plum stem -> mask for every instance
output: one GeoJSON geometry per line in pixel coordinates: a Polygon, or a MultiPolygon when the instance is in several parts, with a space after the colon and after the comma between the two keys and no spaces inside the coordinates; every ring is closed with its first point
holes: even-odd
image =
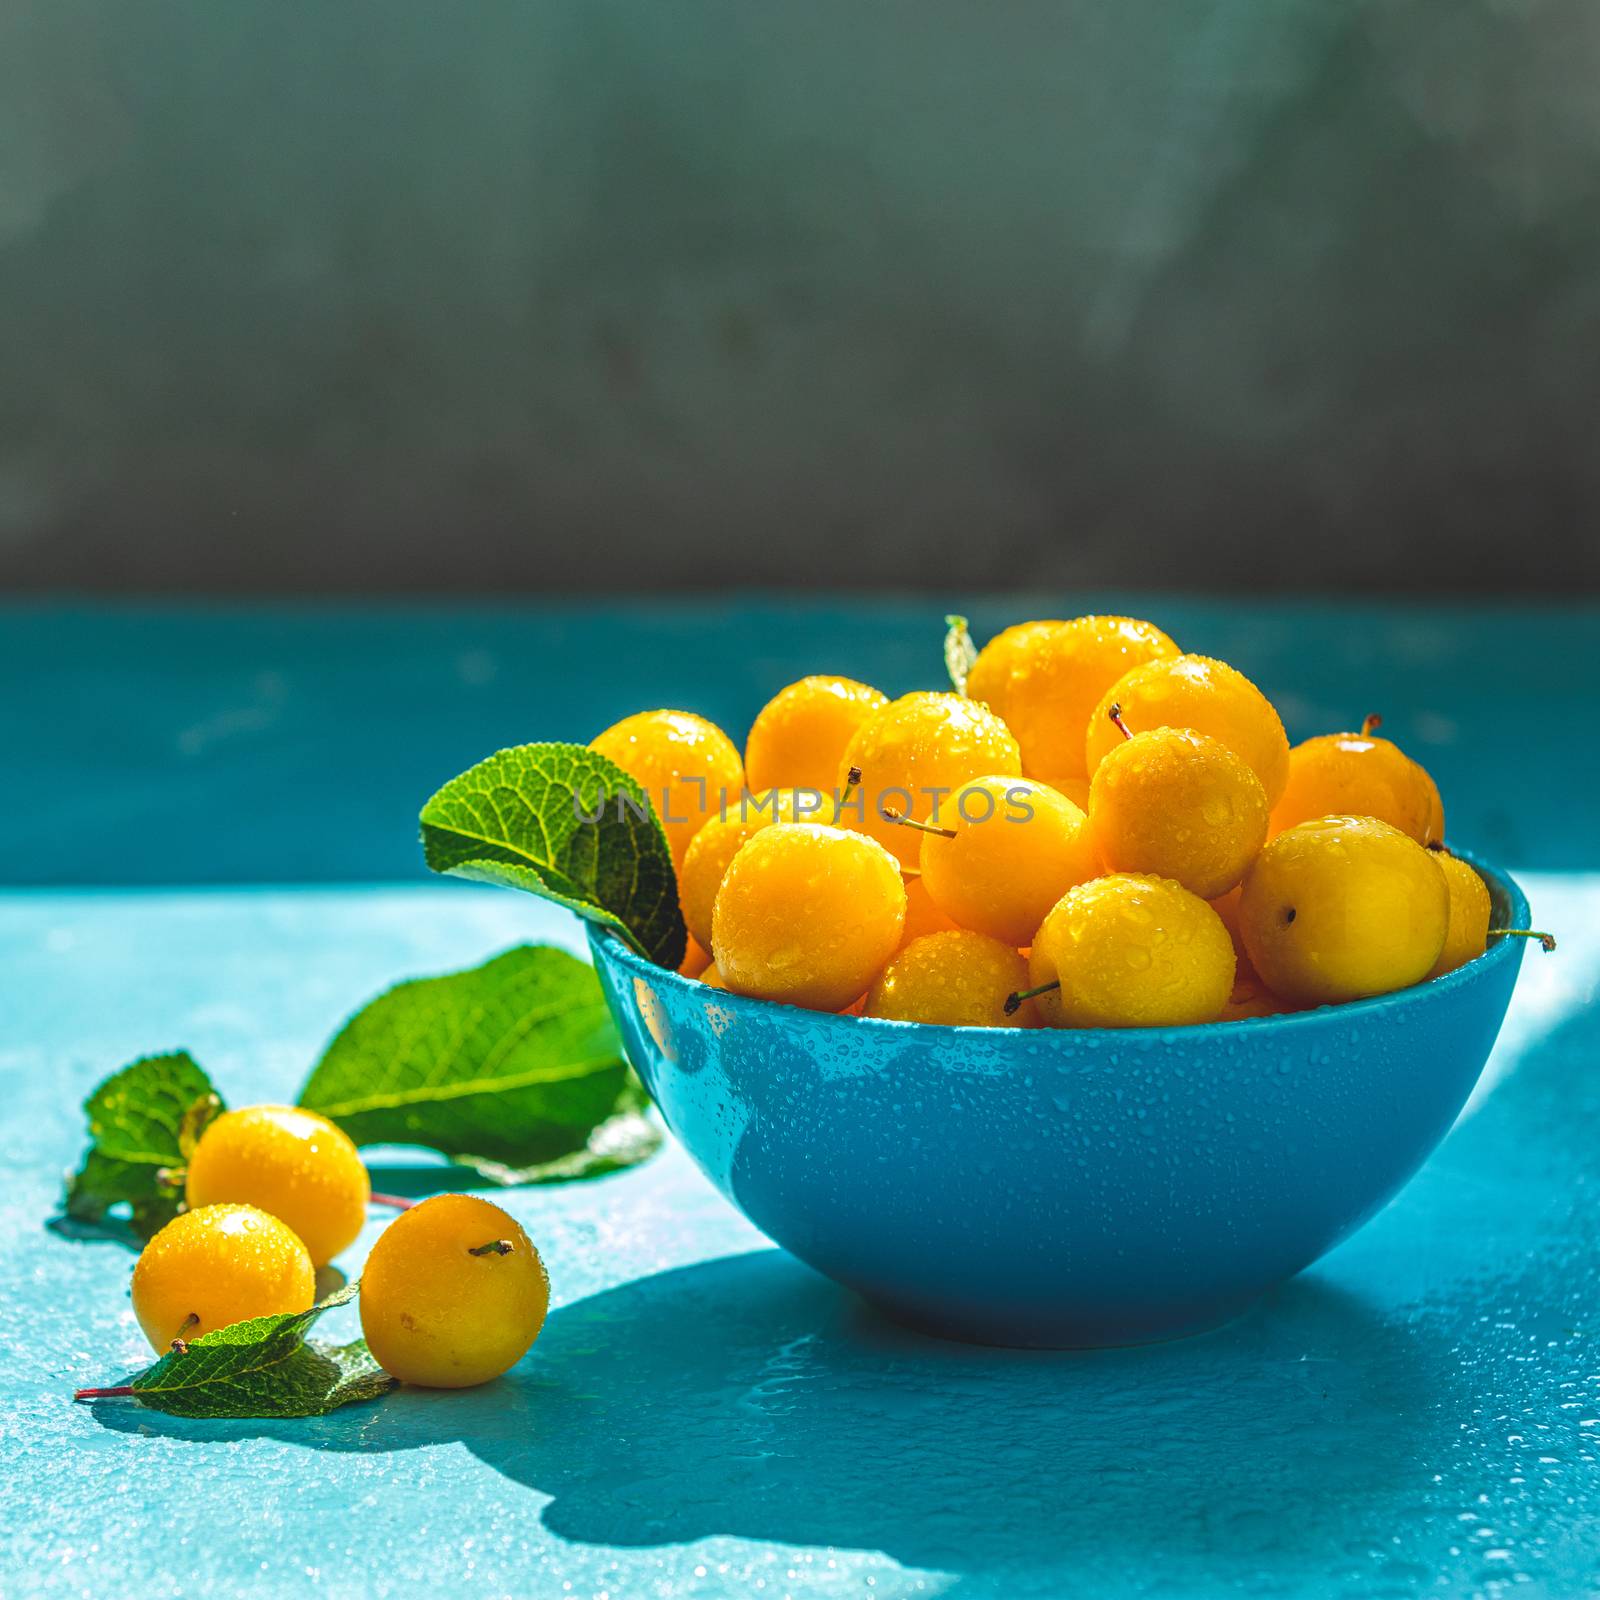
{"type": "Polygon", "coordinates": [[[894,824],[909,827],[921,832],[940,836],[949,839],[957,838],[955,830],[933,824],[915,820],[894,808],[885,808],[883,812],[885,819],[894,824]]]}
{"type": "Polygon", "coordinates": [[[1113,703],[1109,709],[1107,714],[1109,718],[1122,734],[1125,740],[1131,739],[1133,736],[1123,718],[1120,703],[1113,703]]]}
{"type": "Polygon", "coordinates": [[[413,1207],[417,1202],[411,1199],[387,1193],[372,1191],[369,1199],[374,1203],[390,1207],[399,1211],[407,1210],[413,1207]]]}
{"type": "Polygon", "coordinates": [[[845,808],[850,804],[849,795],[861,785],[863,779],[862,768],[853,764],[847,769],[844,792],[835,791],[833,818],[833,824],[837,826],[845,808]]]}
{"type": "Polygon", "coordinates": [[[1364,738],[1370,738],[1375,731],[1382,725],[1383,719],[1380,713],[1372,713],[1364,716],[1359,735],[1364,738]]]}
{"type": "Polygon", "coordinates": [[[1003,1013],[1008,1016],[1014,1015],[1024,1002],[1060,988],[1059,979],[1026,990],[1014,992],[1008,995],[1003,1006],[1003,1013]]]}
{"type": "Polygon", "coordinates": [[[1545,954],[1556,951],[1557,945],[1556,937],[1548,932],[1530,929],[1497,927],[1488,930],[1489,937],[1511,936],[1538,939],[1545,954]]]}
{"type": "Polygon", "coordinates": [[[469,1254],[480,1257],[493,1254],[503,1256],[513,1253],[514,1247],[510,1240],[502,1239],[497,1239],[469,1249],[469,1254]]]}

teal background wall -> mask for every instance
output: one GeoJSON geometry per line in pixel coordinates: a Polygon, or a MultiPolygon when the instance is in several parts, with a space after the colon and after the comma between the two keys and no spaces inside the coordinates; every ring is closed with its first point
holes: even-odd
{"type": "Polygon", "coordinates": [[[984,7],[945,0],[545,0],[11,0],[0,12],[0,584],[10,589],[383,590],[700,587],[717,582],[876,584],[1571,590],[1600,582],[1600,454],[1593,448],[1600,361],[1600,14],[1585,0],[1022,0],[984,7]]]}

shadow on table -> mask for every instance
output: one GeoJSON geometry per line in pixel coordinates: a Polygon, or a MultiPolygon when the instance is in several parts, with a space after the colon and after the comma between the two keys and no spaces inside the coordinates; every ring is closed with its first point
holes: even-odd
{"type": "Polygon", "coordinates": [[[443,1160],[433,1161],[418,1161],[390,1164],[368,1162],[368,1172],[374,1193],[395,1195],[411,1200],[419,1200],[440,1193],[461,1193],[502,1189],[504,1185],[479,1173],[469,1166],[443,1160]]]}
{"type": "Polygon", "coordinates": [[[881,1550],[904,1564],[996,1579],[1073,1561],[1136,1559],[1175,1580],[1203,1552],[1214,1583],[1219,1550],[1242,1571],[1291,1555],[1300,1571],[1347,1564],[1351,1511],[1377,1494],[1408,1492],[1400,1466],[1419,1460],[1414,1415],[1439,1401],[1419,1372],[1414,1334],[1370,1315],[1359,1300],[1308,1278],[1291,1283],[1233,1326],[1201,1338],[1139,1349],[1073,1353],[1006,1352],[944,1343],[901,1330],[778,1250],[764,1250],[654,1275],[553,1313],[532,1358],[499,1383],[460,1393],[401,1390],[381,1402],[308,1422],[193,1423],[118,1404],[96,1408],[108,1427],[199,1440],[263,1436],[327,1450],[388,1451],[458,1441],[508,1478],[551,1497],[541,1516],[553,1534],[578,1542],[643,1548],[723,1534],[790,1544],[881,1550]]]}
{"type": "Polygon", "coordinates": [[[65,1214],[58,1214],[47,1219],[44,1225],[46,1229],[57,1237],[74,1243],[110,1244],[121,1248],[136,1256],[142,1249],[145,1241],[125,1219],[110,1216],[92,1222],[65,1214]]]}

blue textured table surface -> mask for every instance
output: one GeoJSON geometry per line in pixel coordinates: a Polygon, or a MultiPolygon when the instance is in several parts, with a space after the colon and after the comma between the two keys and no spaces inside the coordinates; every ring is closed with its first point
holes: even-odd
{"type": "MultiPolygon", "coordinates": [[[[344,1013],[396,977],[462,966],[521,938],[580,943],[569,920],[526,898],[462,886],[361,883],[412,874],[415,805],[436,782],[495,745],[541,735],[579,736],[637,703],[690,701],[737,724],[784,677],[829,664],[902,688],[935,675],[937,605],[497,613],[0,613],[0,733],[14,812],[0,836],[0,880],[51,885],[0,894],[0,1318],[0,1594],[416,1595],[739,1596],[1550,1595],[1600,1594],[1599,1081],[1600,874],[1594,778],[1594,613],[1274,610],[1141,602],[1188,646],[1232,657],[1286,705],[1296,736],[1380,709],[1442,778],[1453,834],[1517,870],[1561,952],[1530,957],[1505,1031],[1473,1104],[1419,1178],[1366,1230],[1226,1330],[1158,1348],[1065,1355],[1010,1354],[939,1344],[893,1329],[761,1240],[675,1150],[624,1176],[508,1197],[550,1261],[556,1308],[531,1357],[499,1384],[458,1396],[407,1392],[308,1423],[201,1424],[68,1399],[74,1385],[116,1380],[147,1359],[127,1302],[128,1252],[44,1229],[82,1136],[77,1101],[111,1067],[152,1048],[189,1046],[235,1102],[289,1096],[344,1013]]],[[[411,1163],[381,1172],[388,1187],[452,1183],[411,1163]]],[[[1068,605],[982,607],[988,622],[1068,605]]]]}

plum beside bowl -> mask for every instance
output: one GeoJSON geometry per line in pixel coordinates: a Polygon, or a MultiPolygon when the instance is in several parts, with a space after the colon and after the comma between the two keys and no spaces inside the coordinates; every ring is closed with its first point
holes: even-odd
{"type": "MultiPolygon", "coordinates": [[[[1080,1031],[949,1028],[814,1013],[716,991],[650,964],[609,933],[590,931],[595,964],[630,1058],[673,1132],[724,1195],[779,1245],[899,1319],[946,1337],[1002,1345],[1063,1348],[1138,1343],[1196,1332],[1230,1319],[1264,1291],[1308,1266],[1374,1214],[1420,1168],[1465,1104],[1498,1035],[1520,966],[1522,939],[1500,938],[1479,958],[1445,977],[1379,998],[1277,1017],[1192,1028],[1080,1031]]],[[[1510,877],[1473,860],[1490,889],[1496,926],[1527,926],[1527,901],[1510,877]]]]}

